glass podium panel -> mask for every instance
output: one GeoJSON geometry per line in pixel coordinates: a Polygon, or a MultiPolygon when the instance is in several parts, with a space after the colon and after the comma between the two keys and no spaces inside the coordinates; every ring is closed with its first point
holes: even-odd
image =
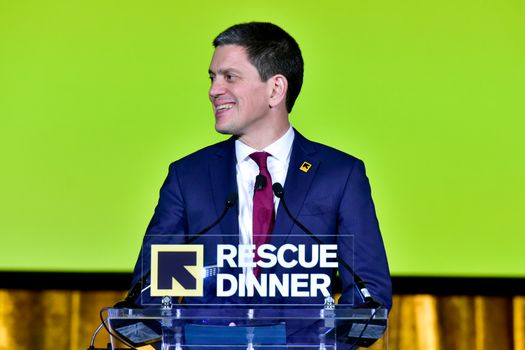
{"type": "MultiPolygon", "coordinates": [[[[108,309],[108,322],[114,336],[135,348],[149,346],[158,349],[353,349],[369,346],[386,334],[388,311],[377,303],[372,304],[354,272],[354,239],[352,235],[309,234],[280,235],[273,233],[266,243],[256,248],[251,242],[240,242],[239,235],[149,235],[144,238],[141,263],[142,276],[133,288],[136,292],[136,304],[120,308],[108,309]]],[[[387,349],[387,340],[383,339],[374,349],[387,349]]]]}
{"type": "Polygon", "coordinates": [[[161,305],[163,296],[178,297],[183,304],[313,304],[324,305],[326,298],[336,295],[335,286],[342,286],[345,304],[358,305],[362,303],[364,298],[360,289],[355,285],[354,264],[354,241],[352,235],[336,235],[318,234],[314,236],[303,234],[294,234],[284,235],[272,234],[267,244],[256,247],[249,242],[245,244],[239,241],[239,235],[216,235],[206,234],[199,236],[151,235],[144,238],[141,262],[142,278],[136,304],[148,307],[157,307],[161,305]]]}
{"type": "MultiPolygon", "coordinates": [[[[107,309],[109,326],[114,337],[119,338],[135,348],[147,345],[159,349],[318,349],[357,349],[361,347],[368,347],[386,334],[388,311],[383,308],[356,308],[334,305],[321,308],[313,305],[271,305],[221,305],[173,305],[171,309],[107,309]]],[[[381,349],[387,349],[387,341],[383,339],[381,349]]]]}

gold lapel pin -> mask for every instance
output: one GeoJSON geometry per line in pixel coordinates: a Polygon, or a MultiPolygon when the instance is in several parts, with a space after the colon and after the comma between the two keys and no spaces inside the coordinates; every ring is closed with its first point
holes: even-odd
{"type": "Polygon", "coordinates": [[[299,169],[304,172],[307,173],[310,169],[312,166],[313,165],[305,161],[300,167],[299,169]]]}

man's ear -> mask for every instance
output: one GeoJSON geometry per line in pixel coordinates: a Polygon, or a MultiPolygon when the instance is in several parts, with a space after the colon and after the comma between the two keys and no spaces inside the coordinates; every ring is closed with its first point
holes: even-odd
{"type": "Polygon", "coordinates": [[[281,104],[286,104],[286,96],[288,88],[288,82],[285,76],[281,75],[282,74],[278,74],[273,76],[268,80],[269,86],[269,93],[270,91],[269,100],[269,104],[270,108],[274,108],[281,104]]]}

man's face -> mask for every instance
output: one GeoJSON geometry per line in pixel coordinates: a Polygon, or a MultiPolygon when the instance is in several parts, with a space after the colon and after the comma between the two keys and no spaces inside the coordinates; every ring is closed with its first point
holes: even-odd
{"type": "Polygon", "coordinates": [[[224,45],[216,48],[210,65],[209,72],[211,80],[211,86],[209,92],[209,97],[212,104],[215,116],[215,128],[220,133],[241,136],[250,135],[267,126],[272,121],[268,118],[269,106],[269,98],[271,94],[270,83],[262,81],[256,68],[249,62],[247,54],[243,47],[236,45],[224,45]]]}

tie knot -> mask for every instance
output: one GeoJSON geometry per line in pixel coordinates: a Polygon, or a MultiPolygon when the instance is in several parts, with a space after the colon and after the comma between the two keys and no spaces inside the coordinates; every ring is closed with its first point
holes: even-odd
{"type": "Polygon", "coordinates": [[[249,155],[251,159],[252,159],[256,162],[259,167],[259,169],[266,168],[267,168],[267,159],[270,155],[269,153],[265,152],[255,152],[249,155]]]}

